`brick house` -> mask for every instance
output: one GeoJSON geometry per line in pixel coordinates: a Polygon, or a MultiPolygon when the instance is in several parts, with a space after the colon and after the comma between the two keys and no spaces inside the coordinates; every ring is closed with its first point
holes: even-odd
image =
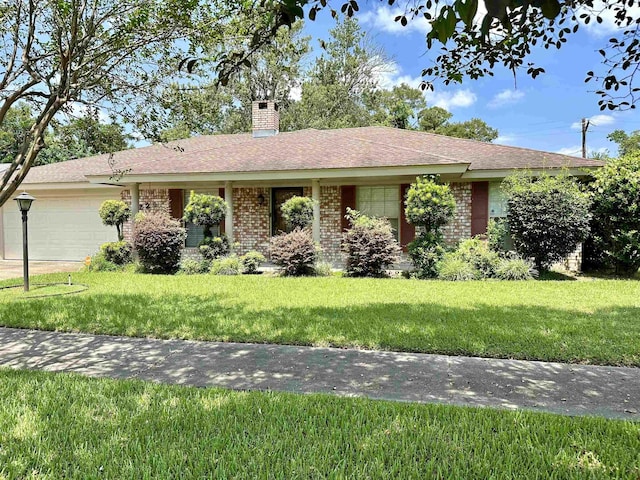
{"type": "MultiPolygon", "coordinates": [[[[599,167],[599,162],[552,153],[454,138],[422,132],[382,127],[349,128],[323,131],[311,129],[284,133],[278,133],[279,115],[277,105],[268,101],[253,104],[253,133],[205,136],[131,150],[32,168],[22,187],[38,198],[30,213],[30,247],[33,260],[79,260],[95,252],[102,242],[115,240],[115,229],[101,224],[97,211],[101,202],[109,198],[121,198],[129,203],[134,211],[164,209],[176,218],[181,218],[191,191],[221,195],[230,208],[220,231],[239,244],[241,253],[255,249],[267,254],[270,237],[285,227],[278,207],[291,195],[307,195],[317,200],[312,231],[328,260],[339,261],[341,233],[346,226],[344,215],[347,207],[387,217],[391,222],[403,247],[414,238],[414,229],[404,219],[403,198],[406,190],[417,175],[436,174],[451,185],[457,204],[455,220],[445,228],[446,241],[451,242],[485,232],[488,219],[505,215],[499,184],[504,177],[518,169],[557,172],[564,168],[574,175],[586,175],[586,169],[599,167]],[[125,174],[114,176],[114,170],[125,174]]],[[[9,202],[0,211],[0,254],[7,259],[21,258],[20,224],[17,209],[9,202]]],[[[203,231],[194,225],[188,225],[187,249],[197,246],[203,231]]],[[[126,236],[131,236],[131,223],[125,227],[126,236]]]]}

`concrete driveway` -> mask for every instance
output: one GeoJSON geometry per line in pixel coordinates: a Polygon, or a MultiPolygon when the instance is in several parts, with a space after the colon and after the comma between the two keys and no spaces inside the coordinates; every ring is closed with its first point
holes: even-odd
{"type": "MultiPolygon", "coordinates": [[[[83,262],[46,261],[31,261],[29,264],[29,275],[35,275],[48,273],[67,272],[76,272],[83,266],[83,262]]],[[[0,280],[3,280],[15,278],[21,278],[23,274],[23,264],[21,260],[0,260],[0,280]]]]}

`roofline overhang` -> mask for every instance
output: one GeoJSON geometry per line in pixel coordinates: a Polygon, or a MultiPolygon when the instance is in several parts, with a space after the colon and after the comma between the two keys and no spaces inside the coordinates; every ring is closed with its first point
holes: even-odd
{"type": "Polygon", "coordinates": [[[591,171],[601,167],[599,166],[585,166],[583,167],[554,167],[532,168],[503,169],[481,170],[469,170],[461,175],[461,179],[472,180],[486,180],[504,178],[516,172],[528,172],[534,175],[538,175],[544,173],[551,175],[559,175],[564,173],[578,177],[585,177],[589,175],[591,171]]]}
{"type": "Polygon", "coordinates": [[[85,190],[89,189],[94,190],[104,190],[108,189],[111,190],[117,187],[123,188],[123,185],[114,183],[109,183],[81,181],[82,182],[57,182],[35,183],[28,183],[24,182],[19,185],[19,190],[31,190],[35,191],[50,190],[85,190]]]}
{"type": "MultiPolygon", "coordinates": [[[[396,166],[392,167],[368,167],[325,169],[285,170],[279,171],[195,173],[138,174],[133,173],[127,174],[118,180],[118,185],[137,183],[182,182],[203,182],[293,180],[355,178],[359,177],[366,178],[405,175],[445,174],[456,174],[461,175],[468,170],[470,163],[458,163],[454,164],[396,166]]],[[[86,175],[87,179],[93,184],[105,184],[110,182],[108,175],[86,175]]]]}

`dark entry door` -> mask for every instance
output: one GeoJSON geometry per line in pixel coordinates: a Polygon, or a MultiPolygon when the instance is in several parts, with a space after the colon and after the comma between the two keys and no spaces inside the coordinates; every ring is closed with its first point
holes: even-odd
{"type": "Polygon", "coordinates": [[[284,219],[280,208],[283,203],[294,196],[303,196],[303,187],[288,187],[286,188],[273,188],[272,191],[272,235],[275,235],[281,232],[288,232],[290,231],[284,219]]]}

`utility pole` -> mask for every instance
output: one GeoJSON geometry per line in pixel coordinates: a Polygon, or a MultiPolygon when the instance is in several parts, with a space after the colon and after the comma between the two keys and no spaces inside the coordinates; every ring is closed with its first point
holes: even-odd
{"type": "Polygon", "coordinates": [[[582,118],[582,158],[586,158],[586,135],[591,121],[585,118],[582,118]]]}

